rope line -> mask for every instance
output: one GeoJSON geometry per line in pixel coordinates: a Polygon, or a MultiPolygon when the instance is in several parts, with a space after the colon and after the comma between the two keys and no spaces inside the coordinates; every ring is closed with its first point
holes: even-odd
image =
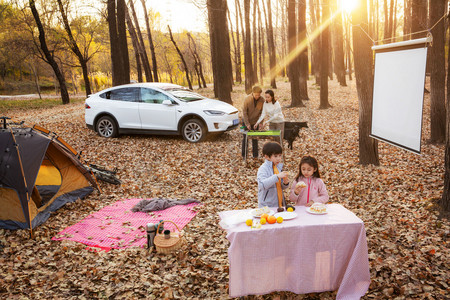
{"type": "Polygon", "coordinates": [[[389,38],[377,40],[375,41],[364,29],[361,25],[362,24],[369,25],[366,23],[362,23],[354,25],[350,25],[353,27],[357,27],[361,28],[361,29],[372,42],[375,46],[378,43],[386,41],[394,40],[398,38],[407,37],[407,36],[411,37],[415,35],[423,33],[427,33],[427,36],[432,36],[431,32],[434,28],[436,26],[441,22],[444,18],[449,16],[448,14],[444,14],[431,28],[404,35],[389,38]]]}

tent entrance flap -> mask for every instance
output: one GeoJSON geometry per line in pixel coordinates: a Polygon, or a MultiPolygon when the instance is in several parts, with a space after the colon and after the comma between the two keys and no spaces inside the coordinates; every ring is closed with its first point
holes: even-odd
{"type": "Polygon", "coordinates": [[[43,161],[39,170],[35,185],[61,185],[62,180],[60,171],[46,158],[43,161]]]}

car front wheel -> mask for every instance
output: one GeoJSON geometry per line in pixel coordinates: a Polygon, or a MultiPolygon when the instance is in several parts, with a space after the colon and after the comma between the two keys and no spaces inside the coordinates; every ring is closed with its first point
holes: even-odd
{"type": "Polygon", "coordinates": [[[107,116],[103,116],[98,120],[96,128],[97,133],[102,137],[109,138],[116,137],[118,134],[118,128],[115,122],[111,117],[107,116]]]}
{"type": "Polygon", "coordinates": [[[203,141],[205,138],[207,133],[205,127],[205,126],[200,120],[196,119],[190,119],[183,124],[182,128],[182,132],[181,132],[183,137],[186,141],[194,143],[203,141]]]}

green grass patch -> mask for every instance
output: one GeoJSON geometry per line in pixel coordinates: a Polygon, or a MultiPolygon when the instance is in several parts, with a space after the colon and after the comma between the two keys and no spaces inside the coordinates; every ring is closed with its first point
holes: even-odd
{"type": "MultiPolygon", "coordinates": [[[[60,98],[44,98],[42,99],[34,99],[24,100],[26,99],[18,100],[0,100],[0,111],[11,110],[17,110],[15,109],[22,110],[35,109],[46,108],[50,108],[58,106],[63,105],[60,98]]],[[[69,103],[80,103],[84,102],[85,98],[71,98],[69,103]]]]}

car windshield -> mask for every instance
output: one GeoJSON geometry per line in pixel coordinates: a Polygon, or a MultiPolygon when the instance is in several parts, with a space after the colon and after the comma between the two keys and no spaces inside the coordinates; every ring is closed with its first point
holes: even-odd
{"type": "Polygon", "coordinates": [[[174,88],[176,89],[167,89],[166,91],[174,96],[180,100],[188,102],[202,100],[206,98],[202,96],[189,90],[183,89],[178,89],[174,88]]]}

